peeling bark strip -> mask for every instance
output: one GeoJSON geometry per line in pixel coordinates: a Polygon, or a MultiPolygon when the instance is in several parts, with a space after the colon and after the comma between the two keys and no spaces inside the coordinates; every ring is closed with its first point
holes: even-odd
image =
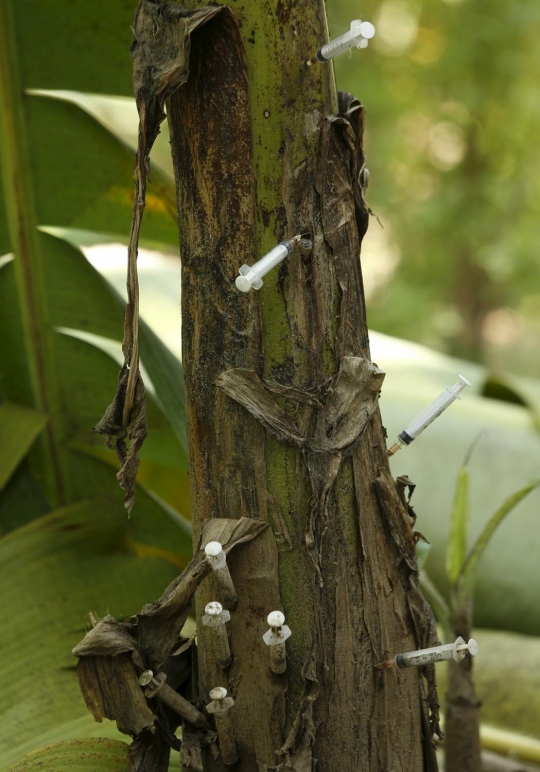
{"type": "MultiPolygon", "coordinates": [[[[329,527],[327,501],[343,460],[352,452],[377,408],[379,394],[385,374],[368,360],[355,357],[343,357],[337,375],[325,385],[326,399],[317,413],[314,425],[310,427],[313,436],[304,436],[270,394],[271,389],[253,372],[239,369],[227,371],[219,376],[216,383],[229,396],[243,406],[279,441],[305,451],[312,493],[309,505],[306,544],[321,580],[322,548],[324,535],[329,527]]],[[[305,392],[304,402],[310,404],[310,392],[305,392]]],[[[294,388],[296,394],[302,394],[302,389],[294,388]]]]}
{"type": "Polygon", "coordinates": [[[369,344],[361,268],[360,263],[355,257],[359,254],[361,242],[367,230],[369,218],[369,210],[364,199],[367,180],[363,150],[363,133],[365,110],[357,98],[347,93],[339,92],[339,115],[327,117],[322,127],[321,146],[321,159],[316,180],[316,186],[321,198],[321,209],[324,237],[332,252],[337,280],[340,288],[340,302],[339,325],[336,343],[338,356],[355,354],[369,357],[369,344]]]}
{"type": "MultiPolygon", "coordinates": [[[[408,487],[410,492],[416,486],[405,476],[394,481],[387,469],[381,469],[379,477],[375,479],[374,484],[380,508],[388,534],[395,545],[397,556],[396,562],[401,569],[400,581],[407,592],[407,603],[414,628],[414,634],[417,649],[427,648],[440,645],[435,620],[431,609],[421,592],[419,584],[419,574],[416,558],[416,544],[420,535],[412,529],[416,518],[411,507],[405,499],[404,488],[408,487]]],[[[436,681],[436,671],[434,663],[418,669],[426,681],[426,694],[425,699],[428,710],[429,735],[425,741],[425,754],[435,763],[435,753],[429,737],[435,735],[442,739],[436,681]]],[[[398,652],[387,652],[392,656],[398,652]]]]}
{"type": "Polygon", "coordinates": [[[128,298],[125,315],[123,344],[124,364],[120,372],[118,388],[113,401],[93,430],[105,436],[108,445],[115,448],[121,465],[117,478],[125,493],[124,505],[129,513],[134,505],[136,476],[139,464],[139,451],[146,437],[147,427],[144,383],[139,370],[139,291],[137,261],[139,237],[145,205],[147,179],[150,167],[150,153],[165,116],[164,103],[189,77],[189,59],[192,33],[219,13],[221,8],[207,8],[192,12],[176,5],[156,3],[152,0],[140,0],[134,19],[134,42],[132,46],[134,92],[139,116],[139,134],[134,173],[135,189],[133,215],[128,250],[127,290],[128,298]],[[130,447],[126,449],[126,436],[130,447]]]}
{"type": "Polygon", "coordinates": [[[255,372],[239,369],[226,371],[217,378],[216,385],[237,402],[242,405],[272,434],[280,441],[312,453],[332,453],[343,451],[359,439],[360,435],[377,408],[379,394],[385,374],[369,361],[361,358],[345,357],[341,362],[337,376],[324,385],[324,389],[328,397],[324,405],[317,399],[319,410],[313,436],[304,436],[269,392],[287,395],[293,393],[295,399],[313,406],[313,398],[310,392],[294,387],[283,387],[279,390],[260,379],[255,372]]]}
{"type": "MultiPolygon", "coordinates": [[[[139,613],[121,623],[109,615],[98,621],[72,652],[79,658],[78,673],[82,693],[88,708],[99,723],[104,717],[116,721],[119,731],[134,737],[130,750],[130,772],[166,772],[169,765],[170,747],[181,748],[174,732],[180,722],[179,715],[158,699],[145,698],[138,679],[142,672],[149,669],[155,674],[163,673],[170,688],[184,693],[192,672],[192,642],[179,640],[180,632],[190,612],[193,595],[202,581],[211,571],[204,554],[204,547],[210,540],[220,540],[226,552],[261,535],[268,528],[266,523],[246,518],[235,520],[212,519],[208,521],[198,551],[182,574],[168,586],[156,602],[145,605],[139,613]]],[[[206,725],[196,731],[192,726],[188,733],[190,747],[184,751],[184,758],[197,758],[197,748],[215,746],[216,735],[206,725]]]]}

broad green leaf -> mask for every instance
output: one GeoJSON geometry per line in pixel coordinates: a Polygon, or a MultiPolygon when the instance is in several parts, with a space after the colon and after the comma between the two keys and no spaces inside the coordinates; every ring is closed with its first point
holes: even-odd
{"type": "Polygon", "coordinates": [[[46,417],[32,410],[10,402],[5,402],[0,405],[0,490],[2,490],[14,471],[26,455],[38,435],[46,424],[46,417]]]}
{"type": "Polygon", "coordinates": [[[67,11],[64,2],[50,2],[44,3],[39,0],[19,0],[12,3],[15,29],[20,56],[21,81],[23,88],[70,89],[107,94],[111,93],[132,96],[132,63],[128,53],[132,40],[133,3],[123,0],[118,0],[114,3],[102,2],[90,5],[82,0],[72,0],[67,11]]]}
{"type": "MultiPolygon", "coordinates": [[[[52,326],[79,330],[119,341],[123,333],[123,321],[124,303],[103,278],[84,257],[81,252],[70,244],[43,233],[41,237],[43,251],[47,258],[48,271],[46,277],[47,294],[50,306],[50,322],[52,326]]],[[[167,417],[184,449],[187,453],[185,431],[185,411],[183,395],[183,377],[181,365],[147,324],[141,320],[139,336],[141,359],[152,381],[158,403],[167,417]]],[[[148,294],[145,290],[145,285],[141,282],[141,309],[144,318],[148,304],[148,294]]],[[[181,323],[178,308],[180,289],[179,285],[176,290],[176,313],[171,317],[181,323]]],[[[122,271],[122,283],[125,284],[125,267],[122,271]]],[[[114,386],[110,393],[109,402],[114,392],[114,386]]]]}
{"type": "MultiPolygon", "coordinates": [[[[47,427],[29,456],[30,472],[53,506],[79,497],[72,484],[66,447],[86,415],[63,412],[65,394],[70,394],[69,404],[77,403],[69,377],[77,377],[76,371],[57,355],[60,345],[52,328],[62,326],[100,334],[101,330],[88,329],[93,320],[111,319],[103,310],[104,305],[116,306],[107,294],[87,293],[85,262],[78,254],[78,264],[61,249],[60,242],[37,232],[37,225],[46,225],[126,232],[130,229],[133,197],[132,165],[134,153],[79,107],[57,99],[23,95],[24,90],[48,85],[39,78],[28,81],[28,57],[25,47],[31,25],[22,24],[21,4],[5,2],[0,11],[0,108],[0,151],[4,190],[0,227],[9,232],[9,239],[0,234],[0,243],[10,246],[15,256],[12,273],[5,276],[7,265],[2,272],[3,315],[2,358],[8,372],[1,385],[2,393],[13,401],[48,415],[47,427]],[[79,323],[56,321],[56,314],[70,308],[79,323]],[[62,270],[69,261],[77,274],[75,281],[62,270]]],[[[177,242],[171,183],[156,172],[148,203],[145,225],[147,238],[177,242]]],[[[147,347],[154,366],[167,357],[151,339],[147,347]]],[[[89,426],[95,423],[114,394],[115,384],[89,426]]],[[[174,428],[182,443],[183,422],[180,415],[174,428]]],[[[59,57],[63,47],[52,37],[49,43],[59,57]]],[[[160,443],[160,454],[167,453],[166,443],[160,443]]],[[[88,32],[81,26],[81,40],[88,32]]]]}
{"type": "MultiPolygon", "coordinates": [[[[40,234],[39,240],[48,265],[45,280],[50,325],[80,331],[81,337],[92,335],[118,339],[123,333],[123,302],[80,252],[67,243],[45,234],[40,234]]],[[[97,422],[114,395],[119,367],[112,365],[104,355],[85,353],[91,349],[83,343],[60,341],[63,336],[53,333],[48,355],[56,357],[57,371],[62,374],[59,385],[61,391],[59,410],[63,416],[63,430],[66,440],[89,443],[101,443],[102,439],[90,434],[91,427],[97,422]]],[[[142,450],[155,460],[165,459],[165,463],[185,469],[187,464],[185,445],[185,415],[183,397],[181,365],[159,340],[149,327],[142,322],[140,332],[141,357],[154,386],[156,400],[161,410],[149,406],[149,437],[142,450]],[[177,439],[172,438],[170,426],[177,439]]],[[[18,321],[19,304],[17,299],[15,265],[9,263],[0,274],[0,323],[5,333],[0,341],[0,350],[5,367],[3,390],[8,399],[24,399],[26,383],[26,402],[31,403],[31,391],[22,341],[24,337],[18,321]]]]}
{"type": "Polygon", "coordinates": [[[450,608],[448,604],[437,588],[431,580],[425,570],[421,570],[419,577],[420,587],[423,595],[432,608],[437,622],[442,627],[446,640],[442,641],[445,643],[451,639],[452,632],[450,622],[450,608]]]}
{"type": "Polygon", "coordinates": [[[446,569],[451,586],[455,584],[461,571],[467,548],[467,542],[469,519],[469,475],[465,467],[461,467],[458,473],[455,496],[451,513],[450,530],[446,562],[446,569]]]}
{"type": "MultiPolygon", "coordinates": [[[[148,491],[142,486],[137,486],[137,501],[129,517],[125,514],[126,536],[132,549],[142,555],[159,555],[179,568],[185,568],[192,554],[191,524],[186,514],[177,510],[169,504],[165,504],[152,491],[148,491]]],[[[74,488],[82,494],[90,495],[98,493],[114,502],[119,512],[123,506],[123,492],[119,487],[115,473],[118,467],[118,462],[114,454],[107,449],[107,462],[74,448],[68,455],[74,488]]],[[[177,482],[181,487],[187,480],[186,474],[177,482]]]]}
{"type": "MultiPolygon", "coordinates": [[[[181,529],[191,536],[191,510],[188,471],[171,471],[170,467],[163,464],[156,463],[144,457],[140,462],[137,478],[140,488],[160,502],[164,502],[167,506],[172,508],[182,519],[181,529]]],[[[101,446],[73,445],[73,449],[103,462],[117,472],[119,468],[118,458],[105,445],[101,446]]],[[[190,546],[186,545],[186,555],[191,554],[190,546]]]]}
{"type": "MultiPolygon", "coordinates": [[[[127,255],[127,248],[129,241],[129,233],[122,234],[73,228],[65,228],[45,225],[39,226],[39,230],[52,236],[67,242],[76,248],[93,247],[111,244],[124,246],[127,255]]],[[[144,238],[140,238],[139,247],[156,251],[163,255],[167,256],[178,257],[179,251],[178,245],[173,245],[144,238]]]]}
{"type": "Polygon", "coordinates": [[[24,525],[34,519],[50,512],[51,506],[33,471],[29,459],[25,458],[12,475],[10,479],[0,494],[0,536],[20,526],[24,525]]]}
{"type": "Polygon", "coordinates": [[[125,744],[130,739],[118,731],[115,721],[104,720],[100,723],[96,722],[92,715],[88,712],[84,715],[78,717],[47,730],[38,736],[34,736],[28,741],[18,746],[18,753],[21,760],[29,753],[35,750],[38,755],[44,747],[64,741],[94,738],[98,745],[102,738],[119,741],[125,744]]]}
{"type": "Polygon", "coordinates": [[[134,613],[145,603],[154,600],[177,573],[177,569],[163,560],[152,558],[139,559],[130,548],[129,522],[121,503],[102,499],[87,501],[56,511],[17,530],[0,540],[0,593],[3,605],[3,622],[0,632],[0,639],[5,677],[1,706],[0,769],[20,758],[19,747],[25,751],[45,733],[88,713],[79,690],[71,648],[84,636],[90,609],[99,617],[109,612],[119,619],[134,613]]]}
{"type": "MultiPolygon", "coordinates": [[[[62,101],[29,95],[26,99],[26,116],[37,224],[122,233],[130,233],[134,193],[133,173],[134,153],[85,112],[75,105],[62,101]]],[[[142,232],[146,238],[178,245],[178,233],[175,214],[174,188],[168,177],[154,168],[149,186],[142,232]]]]}
{"type": "Polygon", "coordinates": [[[127,772],[129,768],[128,745],[122,741],[101,738],[97,739],[82,739],[68,740],[43,747],[31,752],[19,761],[8,768],[5,772],[31,772],[35,770],[45,770],[52,772],[127,772]]]}
{"type": "Polygon", "coordinates": [[[540,480],[536,480],[513,494],[500,506],[487,523],[473,546],[461,568],[460,577],[466,587],[470,589],[474,587],[476,575],[480,561],[487,547],[495,532],[503,521],[521,501],[540,485],[540,480]]]}
{"type": "Polygon", "coordinates": [[[509,400],[519,404],[524,404],[530,409],[534,418],[537,430],[540,430],[540,381],[511,374],[501,373],[496,375],[492,374],[488,379],[484,388],[484,393],[488,396],[494,398],[500,398],[506,396],[509,400]]]}
{"type": "MultiPolygon", "coordinates": [[[[57,334],[55,341],[54,352],[58,365],[65,368],[60,385],[60,404],[65,428],[64,435],[67,441],[79,444],[103,446],[103,436],[91,433],[92,426],[97,423],[114,394],[118,376],[118,366],[110,356],[89,343],[64,334],[57,334]]],[[[186,455],[168,419],[157,405],[151,394],[147,394],[147,413],[149,432],[147,439],[141,449],[141,458],[146,458],[168,466],[172,469],[186,469],[186,455]]]]}
{"type": "MultiPolygon", "coordinates": [[[[76,105],[93,117],[112,134],[129,146],[132,150],[136,151],[138,136],[138,114],[134,98],[85,93],[73,91],[31,89],[28,93],[36,95],[65,101],[76,105]]],[[[173,173],[168,127],[164,121],[152,149],[152,163],[172,179],[173,173]]]]}

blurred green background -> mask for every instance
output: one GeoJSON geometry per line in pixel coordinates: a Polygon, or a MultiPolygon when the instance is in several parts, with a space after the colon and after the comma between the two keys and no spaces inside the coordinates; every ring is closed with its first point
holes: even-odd
{"type": "Polygon", "coordinates": [[[374,22],[377,32],[368,49],[335,59],[338,86],[359,96],[368,109],[367,160],[371,175],[369,203],[384,225],[384,231],[373,223],[364,250],[364,270],[367,276],[370,326],[376,330],[423,343],[437,350],[539,378],[538,335],[540,331],[540,262],[538,255],[540,200],[540,46],[540,4],[526,0],[367,0],[359,5],[346,0],[329,0],[328,11],[331,34],[341,34],[356,15],[374,22]]]}

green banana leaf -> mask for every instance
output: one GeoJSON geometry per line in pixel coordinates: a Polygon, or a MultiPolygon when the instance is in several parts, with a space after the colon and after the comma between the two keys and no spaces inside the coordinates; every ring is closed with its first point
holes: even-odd
{"type": "Polygon", "coordinates": [[[32,410],[13,403],[3,402],[0,406],[0,436],[2,440],[0,447],[0,491],[4,486],[32,446],[34,441],[44,427],[46,420],[45,416],[32,410]]]}
{"type": "MultiPolygon", "coordinates": [[[[35,0],[8,0],[0,5],[0,251],[0,426],[3,438],[0,460],[0,594],[4,601],[0,644],[8,677],[1,701],[0,768],[126,770],[127,746],[113,723],[95,724],[80,695],[71,648],[84,635],[90,609],[98,616],[109,612],[122,619],[156,597],[190,558],[191,548],[184,407],[181,364],[143,321],[139,332],[142,367],[149,385],[148,412],[149,437],[141,455],[141,472],[136,504],[128,520],[116,478],[117,459],[91,431],[116,392],[125,303],[84,257],[72,235],[85,233],[89,244],[108,240],[124,243],[130,228],[133,202],[133,144],[91,107],[115,106],[125,114],[125,97],[132,94],[130,49],[133,2],[40,3],[35,0]],[[89,99],[59,98],[58,91],[89,92],[89,99]]],[[[142,234],[143,242],[168,250],[178,245],[174,197],[170,173],[154,166],[142,234]]]]}
{"type": "Polygon", "coordinates": [[[446,563],[447,574],[451,585],[454,585],[460,573],[467,550],[467,539],[469,519],[469,476],[467,470],[463,467],[459,469],[456,487],[456,492],[452,510],[449,540],[446,563]]]}
{"type": "Polygon", "coordinates": [[[101,738],[92,740],[86,739],[70,740],[50,745],[28,754],[19,761],[8,768],[7,772],[28,772],[45,769],[51,772],[75,772],[91,768],[97,772],[125,772],[129,769],[128,750],[127,743],[101,738]]]}
{"type": "MultiPolygon", "coordinates": [[[[177,569],[165,560],[153,557],[138,558],[122,505],[106,499],[84,501],[56,511],[14,531],[0,540],[0,595],[3,600],[3,622],[0,635],[5,680],[0,707],[1,736],[0,743],[0,769],[4,769],[24,754],[43,744],[68,737],[74,721],[91,722],[79,689],[71,648],[82,638],[89,624],[88,611],[99,617],[109,612],[121,619],[135,612],[146,602],[152,601],[176,575],[177,569]]],[[[114,726],[105,728],[110,733],[114,726]]]]}
{"type": "MultiPolygon", "coordinates": [[[[134,99],[130,97],[122,97],[99,94],[90,94],[77,91],[31,89],[29,94],[58,99],[76,105],[93,117],[106,129],[132,149],[136,151],[138,136],[138,115],[134,99]]],[[[168,126],[164,122],[152,150],[152,164],[169,177],[171,181],[170,195],[174,201],[173,171],[169,140],[168,126]]]]}

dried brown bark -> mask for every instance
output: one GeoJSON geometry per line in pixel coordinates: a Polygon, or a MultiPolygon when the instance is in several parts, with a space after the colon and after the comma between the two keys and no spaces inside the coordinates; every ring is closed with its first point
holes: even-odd
{"type": "Polygon", "coordinates": [[[190,682],[194,662],[193,641],[180,639],[179,634],[190,612],[193,594],[211,570],[202,549],[210,541],[219,540],[227,554],[235,547],[260,537],[267,528],[266,523],[245,518],[237,520],[213,518],[206,523],[195,555],[182,574],[169,585],[158,600],[144,606],[138,614],[120,623],[109,615],[98,621],[73,651],[79,660],[77,669],[81,690],[88,708],[98,723],[105,717],[116,721],[119,730],[133,738],[130,748],[130,772],[167,772],[171,748],[182,749],[174,731],[182,724],[191,752],[184,748],[184,757],[201,755],[201,746],[211,747],[217,757],[216,735],[207,723],[202,725],[202,718],[193,726],[180,718],[177,710],[170,708],[179,698],[161,700],[158,691],[156,699],[151,691],[144,694],[138,679],[144,671],[152,670],[155,675],[165,676],[167,687],[193,702],[200,711],[204,706],[193,697],[190,682]]]}
{"type": "MultiPolygon", "coordinates": [[[[482,768],[480,736],[480,702],[475,691],[473,679],[473,659],[468,655],[459,663],[449,663],[448,672],[448,686],[445,725],[446,738],[445,743],[445,772],[474,772],[482,768]]],[[[471,623],[472,615],[470,605],[456,602],[451,618],[451,623],[454,634],[468,641],[471,636],[471,623]]]]}
{"type": "MultiPolygon", "coordinates": [[[[323,34],[319,5],[302,1],[294,6],[279,3],[271,11],[282,23],[282,44],[275,57],[283,62],[282,159],[282,209],[270,213],[257,205],[250,86],[242,5],[232,3],[241,23],[227,10],[196,31],[191,40],[190,79],[170,98],[168,112],[176,177],[183,265],[183,339],[194,527],[197,534],[207,518],[244,515],[272,523],[272,529],[230,560],[239,602],[231,617],[232,665],[225,675],[214,663],[205,628],[198,627],[199,694],[205,701],[212,686],[227,685],[236,701],[233,717],[242,772],[332,770],[436,770],[431,734],[438,728],[433,672],[430,676],[431,725],[420,673],[381,673],[374,666],[387,655],[435,642],[433,619],[418,590],[414,551],[405,558],[398,545],[413,537],[388,473],[384,435],[376,404],[377,388],[352,408],[332,405],[348,361],[371,368],[358,252],[369,218],[364,200],[362,135],[364,112],[359,102],[346,94],[340,101],[339,114],[333,114],[330,89],[302,67],[323,34]],[[239,265],[257,260],[257,232],[270,219],[275,223],[275,241],[308,231],[314,243],[311,254],[294,251],[279,271],[278,288],[244,296],[233,287],[239,265]],[[283,606],[290,628],[287,676],[272,675],[262,640],[267,612],[283,606]],[[265,347],[276,343],[262,325],[271,318],[272,308],[289,354],[279,366],[265,362],[265,347]],[[275,491],[279,465],[285,477],[295,477],[287,512],[275,491]],[[376,477],[388,494],[382,503],[374,488],[376,477]]],[[[215,591],[210,581],[197,590],[198,616],[215,591]]],[[[355,378],[351,378],[343,393],[353,403],[355,378]]],[[[221,768],[207,753],[204,770],[221,768]]]]}

